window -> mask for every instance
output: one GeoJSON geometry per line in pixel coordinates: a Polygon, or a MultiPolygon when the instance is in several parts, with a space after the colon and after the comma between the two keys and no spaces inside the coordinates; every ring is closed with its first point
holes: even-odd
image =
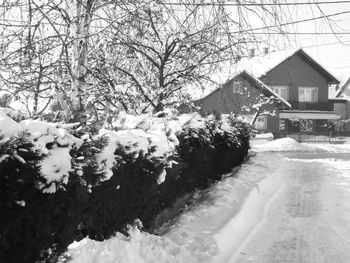
{"type": "Polygon", "coordinates": [[[318,88],[316,87],[299,87],[298,89],[298,93],[299,101],[302,102],[317,102],[318,100],[318,88]]]}
{"type": "Polygon", "coordinates": [[[233,93],[237,93],[242,94],[244,89],[243,86],[242,82],[240,81],[233,81],[231,85],[232,85],[232,91],[233,93]]]}
{"type": "Polygon", "coordinates": [[[261,130],[266,129],[267,125],[267,120],[266,115],[261,115],[263,116],[258,116],[258,117],[255,122],[255,128],[259,130],[261,130]]]}
{"type": "Polygon", "coordinates": [[[275,86],[271,88],[273,89],[272,90],[281,97],[286,100],[290,99],[289,98],[289,90],[288,86],[275,86]]]}

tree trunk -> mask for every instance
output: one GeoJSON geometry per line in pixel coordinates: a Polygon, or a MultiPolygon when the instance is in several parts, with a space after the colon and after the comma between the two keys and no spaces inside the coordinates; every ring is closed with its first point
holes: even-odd
{"type": "Polygon", "coordinates": [[[72,51],[72,79],[71,90],[72,114],[70,122],[80,122],[84,125],[86,122],[86,111],[85,106],[86,102],[86,86],[87,60],[88,50],[89,30],[91,22],[93,7],[96,0],[74,0],[74,19],[72,25],[73,42],[72,51]]]}

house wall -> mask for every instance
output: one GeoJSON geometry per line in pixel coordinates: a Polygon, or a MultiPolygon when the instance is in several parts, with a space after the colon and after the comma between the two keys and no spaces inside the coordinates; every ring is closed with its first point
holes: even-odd
{"type": "Polygon", "coordinates": [[[284,61],[261,78],[263,82],[269,86],[289,86],[289,97],[288,101],[292,104],[292,109],[309,110],[329,110],[328,97],[328,85],[327,80],[312,67],[306,62],[298,55],[295,55],[284,61]],[[307,103],[298,101],[298,87],[318,87],[318,103],[307,103]]]}
{"type": "Polygon", "coordinates": [[[345,117],[346,115],[345,119],[350,119],[350,101],[347,101],[346,104],[345,109],[346,107],[346,112],[345,117]]]}
{"type": "Polygon", "coordinates": [[[275,116],[268,115],[267,122],[267,129],[268,131],[273,133],[275,138],[278,137],[279,131],[279,122],[278,111],[275,116]]]}
{"type": "Polygon", "coordinates": [[[250,114],[254,114],[254,110],[248,111],[251,109],[252,105],[256,103],[260,94],[260,91],[249,83],[246,79],[240,78],[241,79],[232,80],[227,83],[221,88],[215,91],[211,94],[201,100],[199,104],[203,112],[218,112],[223,113],[250,114]],[[241,93],[236,93],[232,90],[238,85],[243,89],[241,93]],[[239,83],[236,82],[239,81],[239,83]]]}
{"type": "Polygon", "coordinates": [[[337,114],[343,117],[342,118],[342,119],[346,119],[347,113],[347,106],[346,104],[348,103],[340,102],[334,102],[333,105],[333,111],[337,114]]]}

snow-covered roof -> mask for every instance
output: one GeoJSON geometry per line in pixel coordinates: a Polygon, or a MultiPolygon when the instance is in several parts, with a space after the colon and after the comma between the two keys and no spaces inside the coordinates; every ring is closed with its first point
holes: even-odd
{"type": "Polygon", "coordinates": [[[224,67],[221,72],[216,78],[222,80],[220,81],[230,79],[229,74],[245,71],[249,72],[257,78],[261,78],[273,69],[290,57],[294,55],[298,55],[302,57],[304,61],[308,63],[317,71],[326,78],[329,84],[338,84],[339,82],[337,78],[318,62],[304,51],[303,49],[290,49],[292,50],[287,50],[271,51],[266,54],[258,54],[253,57],[243,57],[238,60],[237,63],[231,64],[224,67]]]}
{"type": "Polygon", "coordinates": [[[297,50],[283,50],[281,51],[274,51],[270,52],[265,55],[259,55],[252,57],[245,57],[240,59],[234,66],[235,67],[240,71],[246,70],[247,71],[258,78],[259,78],[264,75],[271,70],[281,63],[283,61],[294,54],[297,50]]]}
{"type": "Polygon", "coordinates": [[[214,81],[224,83],[233,78],[231,77],[237,75],[243,71],[251,72],[249,73],[257,78],[258,78],[264,75],[273,68],[286,59],[295,53],[298,50],[284,50],[282,51],[272,51],[266,54],[257,54],[253,57],[243,57],[237,58],[237,62],[233,63],[230,61],[223,65],[220,71],[212,77],[214,81]]]}

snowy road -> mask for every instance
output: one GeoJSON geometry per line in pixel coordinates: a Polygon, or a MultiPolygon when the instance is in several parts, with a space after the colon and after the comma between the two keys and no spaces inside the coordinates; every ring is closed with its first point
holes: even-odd
{"type": "MultiPolygon", "coordinates": [[[[322,151],[300,153],[296,151],[287,153],[275,152],[259,152],[241,167],[235,177],[228,177],[207,190],[198,195],[196,203],[180,216],[162,236],[156,236],[134,230],[129,239],[119,235],[103,242],[98,242],[86,239],[72,246],[68,253],[73,257],[72,262],[120,262],[161,263],[165,262],[192,263],[198,262],[223,263],[260,262],[264,263],[283,262],[319,262],[350,262],[350,147],[335,148],[331,146],[322,146],[322,151]]],[[[304,145],[302,149],[316,150],[304,145]]]]}
{"type": "Polygon", "coordinates": [[[308,160],[291,160],[285,170],[283,189],[269,207],[263,222],[245,242],[243,246],[228,262],[264,262],[268,263],[277,262],[350,262],[350,189],[349,185],[350,167],[346,160],[330,159],[322,159],[312,160],[308,154],[308,160]]]}

